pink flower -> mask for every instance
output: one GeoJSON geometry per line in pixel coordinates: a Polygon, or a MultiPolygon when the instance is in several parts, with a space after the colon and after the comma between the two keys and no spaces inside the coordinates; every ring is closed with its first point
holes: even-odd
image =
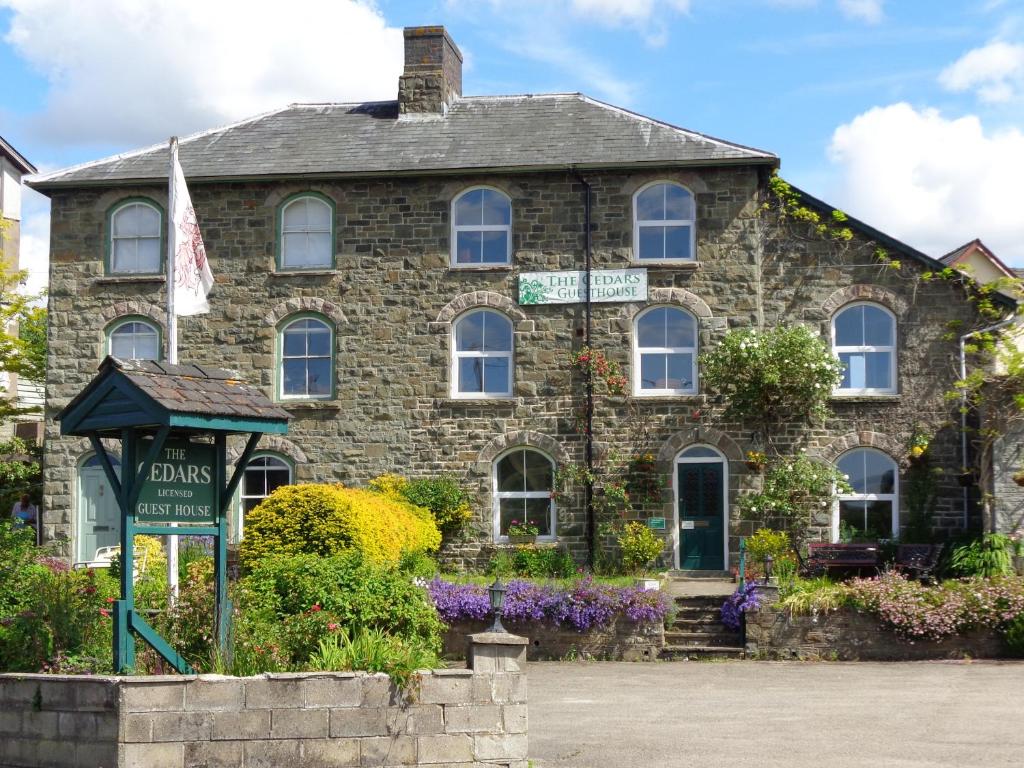
{"type": "Polygon", "coordinates": [[[319,604],[315,604],[311,607],[310,612],[318,612],[322,610],[321,606],[319,604]]]}
{"type": "Polygon", "coordinates": [[[339,628],[339,624],[333,622],[329,623],[328,623],[327,627],[329,631],[335,631],[339,628]]]}
{"type": "Polygon", "coordinates": [[[109,617],[111,615],[109,610],[101,608],[99,611],[100,614],[105,617],[109,617]]]}

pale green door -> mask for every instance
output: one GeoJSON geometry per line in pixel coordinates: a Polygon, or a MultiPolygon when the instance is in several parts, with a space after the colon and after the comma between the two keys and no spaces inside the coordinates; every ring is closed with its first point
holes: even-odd
{"type": "MultiPolygon", "coordinates": [[[[118,545],[120,541],[120,517],[115,495],[97,458],[94,456],[82,464],[79,471],[78,486],[78,520],[76,554],[75,560],[80,563],[92,561],[98,548],[118,545]]],[[[114,457],[114,469],[120,476],[120,465],[114,457]]]]}

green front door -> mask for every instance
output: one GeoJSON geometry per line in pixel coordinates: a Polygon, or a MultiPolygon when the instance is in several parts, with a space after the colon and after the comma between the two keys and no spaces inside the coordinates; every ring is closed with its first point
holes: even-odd
{"type": "Polygon", "coordinates": [[[680,568],[686,570],[724,570],[724,559],[723,530],[724,463],[719,460],[682,462],[677,465],[677,478],[680,530],[680,568]]]}

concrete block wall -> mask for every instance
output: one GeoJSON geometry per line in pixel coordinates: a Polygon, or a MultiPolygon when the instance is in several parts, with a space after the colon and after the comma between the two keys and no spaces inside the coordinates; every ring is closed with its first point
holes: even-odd
{"type": "Polygon", "coordinates": [[[500,669],[427,670],[403,694],[386,675],[359,673],[296,673],[237,678],[210,675],[87,678],[70,676],[0,675],[0,767],[5,768],[282,768],[301,765],[305,768],[430,765],[448,768],[527,768],[527,722],[526,679],[513,662],[500,669]]]}

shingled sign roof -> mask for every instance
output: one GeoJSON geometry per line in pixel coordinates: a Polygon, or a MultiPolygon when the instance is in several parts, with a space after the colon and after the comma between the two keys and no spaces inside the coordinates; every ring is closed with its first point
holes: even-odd
{"type": "Polygon", "coordinates": [[[152,361],[132,360],[127,362],[108,355],[101,364],[97,375],[57,416],[63,434],[85,434],[89,432],[165,424],[173,427],[235,431],[285,432],[290,414],[276,405],[258,389],[242,381],[230,371],[191,364],[174,365],[152,361]]]}
{"type": "MultiPolygon", "coordinates": [[[[496,97],[465,97],[456,101],[444,116],[399,117],[397,101],[354,104],[297,104],[226,127],[183,138],[179,145],[179,158],[189,182],[219,179],[398,174],[504,169],[528,170],[656,165],[661,167],[715,164],[778,164],[778,156],[660,122],[577,94],[552,94],[496,97]]],[[[161,145],[35,177],[28,184],[39,190],[86,185],[167,181],[167,146],[161,145]]]]}

